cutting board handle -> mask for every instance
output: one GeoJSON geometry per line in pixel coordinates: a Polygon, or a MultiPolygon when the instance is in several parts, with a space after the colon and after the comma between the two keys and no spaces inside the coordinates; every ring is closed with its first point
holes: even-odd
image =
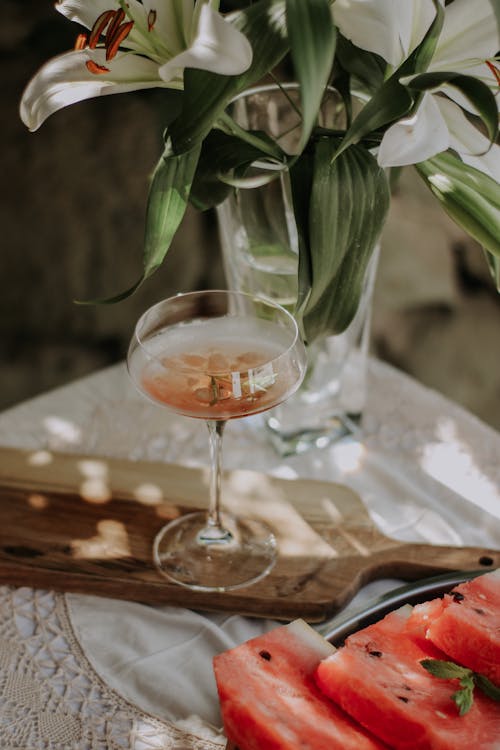
{"type": "Polygon", "coordinates": [[[402,543],[396,554],[394,548],[376,551],[372,556],[370,568],[373,575],[380,576],[400,577],[406,580],[415,580],[419,578],[458,570],[471,571],[484,569],[484,572],[500,567],[500,551],[478,547],[463,547],[409,543],[402,543]]]}

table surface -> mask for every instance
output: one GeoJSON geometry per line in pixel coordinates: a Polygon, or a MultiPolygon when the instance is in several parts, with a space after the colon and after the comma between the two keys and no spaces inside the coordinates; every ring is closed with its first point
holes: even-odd
{"type": "MultiPolygon", "coordinates": [[[[156,607],[96,597],[0,586],[0,738],[2,747],[39,749],[172,748],[200,750],[224,747],[210,659],[214,654],[276,626],[274,622],[224,614],[207,614],[168,606],[156,607]]],[[[440,544],[500,547],[500,434],[455,404],[385,364],[370,359],[368,395],[362,434],[332,446],[283,459],[267,443],[260,416],[229,423],[225,434],[224,467],[254,469],[285,478],[314,478],[344,483],[358,492],[376,524],[388,535],[403,540],[440,544]]],[[[131,459],[162,460],[200,466],[208,463],[207,435],[204,423],[172,415],[142,399],[128,380],[124,365],[117,365],[24,403],[0,414],[0,444],[38,450],[43,449],[131,459]]],[[[381,580],[364,587],[347,608],[356,610],[373,597],[398,585],[400,580],[381,580]]]]}

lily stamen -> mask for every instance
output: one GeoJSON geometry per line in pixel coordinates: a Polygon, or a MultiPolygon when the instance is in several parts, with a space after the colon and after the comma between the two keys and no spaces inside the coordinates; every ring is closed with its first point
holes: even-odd
{"type": "Polygon", "coordinates": [[[111,60],[116,54],[122,41],[128,36],[135,22],[131,21],[126,23],[119,25],[114,34],[106,44],[106,60],[111,60]]]}
{"type": "MultiPolygon", "coordinates": [[[[89,36],[88,43],[89,48],[94,49],[98,46],[100,38],[105,34],[104,42],[104,46],[106,50],[106,60],[110,60],[114,58],[118,51],[120,44],[129,34],[134,24],[133,20],[122,24],[126,14],[124,10],[120,8],[121,9],[105,11],[99,15],[92,28],[89,36]]],[[[93,62],[91,64],[87,63],[87,67],[90,72],[97,74],[101,74],[110,71],[105,66],[101,66],[93,62]]],[[[86,45],[86,39],[84,44],[83,40],[77,39],[77,44],[83,44],[79,49],[83,49],[86,45]]]]}
{"type": "Polygon", "coordinates": [[[98,64],[92,60],[88,60],[85,64],[87,69],[93,74],[97,75],[101,75],[110,72],[109,68],[98,64]]]}
{"type": "Polygon", "coordinates": [[[493,63],[487,60],[486,59],[486,64],[496,79],[498,85],[500,86],[500,69],[496,67],[493,63]]]}
{"type": "Polygon", "coordinates": [[[111,22],[115,15],[115,11],[111,10],[102,12],[95,22],[91,30],[89,38],[89,48],[94,49],[97,45],[101,36],[106,28],[111,22]]]}
{"type": "Polygon", "coordinates": [[[75,41],[74,48],[74,49],[78,51],[82,50],[86,48],[88,39],[87,34],[83,33],[79,33],[75,41]]]}
{"type": "Polygon", "coordinates": [[[155,10],[151,10],[148,14],[147,19],[148,26],[148,30],[150,33],[153,29],[156,21],[157,13],[155,10]]]}
{"type": "Polygon", "coordinates": [[[118,28],[124,19],[125,18],[125,14],[124,10],[120,8],[119,10],[113,11],[114,15],[108,26],[104,42],[106,49],[111,42],[118,28]]]}

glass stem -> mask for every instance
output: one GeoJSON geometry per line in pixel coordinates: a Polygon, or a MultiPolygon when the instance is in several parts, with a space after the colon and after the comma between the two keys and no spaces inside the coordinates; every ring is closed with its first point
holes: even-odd
{"type": "Polygon", "coordinates": [[[232,538],[230,532],[223,528],[221,521],[221,485],[222,463],[222,439],[226,420],[207,420],[207,425],[209,433],[210,447],[210,496],[206,527],[201,533],[201,540],[214,542],[219,541],[224,542],[232,538]]]}

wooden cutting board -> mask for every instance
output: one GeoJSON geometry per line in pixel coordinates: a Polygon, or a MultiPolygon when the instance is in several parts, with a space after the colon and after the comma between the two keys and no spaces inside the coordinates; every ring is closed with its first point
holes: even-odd
{"type": "Polygon", "coordinates": [[[500,566],[500,551],[480,548],[439,546],[395,541],[379,532],[356,493],[342,485],[320,481],[279,479],[253,472],[236,471],[225,474],[222,490],[228,509],[266,520],[274,529],[280,549],[277,565],[265,579],[247,588],[220,594],[192,592],[167,582],[154,568],[151,552],[154,537],[163,524],[182,513],[205,508],[208,492],[208,470],[171,465],[0,448],[0,582],[107,596],[151,603],[167,603],[199,609],[222,610],[286,620],[301,617],[312,622],[323,620],[345,605],[363,584],[380,577],[395,577],[410,580],[455,570],[487,569],[500,566]]]}

